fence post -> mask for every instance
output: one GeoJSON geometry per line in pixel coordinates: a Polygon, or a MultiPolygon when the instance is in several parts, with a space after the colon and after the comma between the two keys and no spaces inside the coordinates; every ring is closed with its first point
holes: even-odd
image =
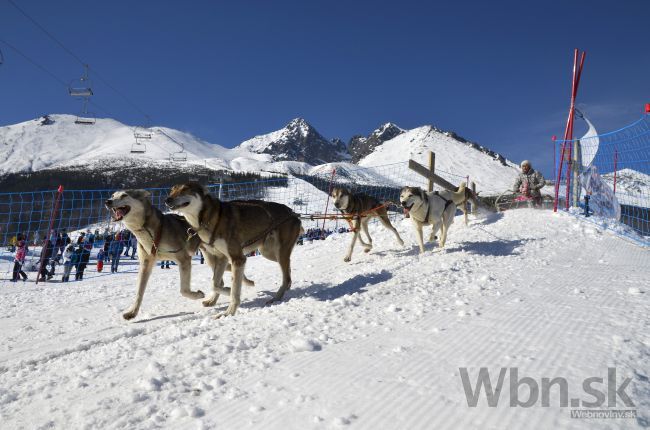
{"type": "Polygon", "coordinates": [[[50,237],[54,228],[54,224],[59,207],[64,188],[61,184],[57,190],[57,194],[50,216],[50,220],[49,227],[43,247],[41,251],[41,255],[39,264],[38,271],[36,278],[36,284],[38,284],[39,278],[41,274],[43,267],[45,254],[47,253],[47,249],[50,245],[50,237]]]}

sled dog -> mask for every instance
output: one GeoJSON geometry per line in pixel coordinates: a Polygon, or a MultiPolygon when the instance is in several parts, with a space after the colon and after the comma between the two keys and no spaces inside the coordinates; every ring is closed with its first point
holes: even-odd
{"type": "MultiPolygon", "coordinates": [[[[193,237],[188,240],[187,229],[191,227],[182,216],[171,214],[164,214],[152,205],[150,193],[144,190],[121,190],[115,192],[105,203],[106,208],[110,210],[113,221],[121,221],[136,236],[138,243],[138,249],[139,269],[137,283],[137,295],[134,303],[122,316],[127,320],[134,318],[138,313],[148,281],[156,262],[160,260],[170,260],[178,263],[180,276],[180,291],[183,296],[192,299],[201,299],[205,294],[201,291],[191,291],[190,287],[191,273],[191,258],[195,254],[201,243],[198,237],[193,237]]],[[[205,255],[209,265],[214,268],[215,262],[205,255]]],[[[229,293],[229,289],[223,288],[224,293],[229,293]]],[[[212,288],[221,289],[221,285],[212,288]]]]}
{"type": "Polygon", "coordinates": [[[463,202],[466,194],[466,185],[463,181],[456,192],[445,191],[438,192],[436,191],[429,193],[418,187],[405,187],[401,189],[400,196],[400,201],[403,208],[408,212],[416,230],[420,253],[424,253],[423,233],[422,230],[424,225],[431,225],[432,229],[429,241],[433,241],[439,229],[441,231],[440,248],[444,248],[446,241],[449,228],[453,222],[456,210],[456,202],[463,202]]]}
{"type": "Polygon", "coordinates": [[[394,233],[400,246],[405,245],[396,229],[392,225],[388,217],[386,206],[381,204],[378,200],[365,194],[357,193],[353,193],[348,189],[340,187],[333,187],[331,195],[335,207],[345,214],[352,216],[352,223],[354,234],[347,254],[344,258],[344,262],[349,262],[357,239],[360,241],[366,253],[372,249],[372,240],[368,230],[368,224],[371,218],[378,217],[383,226],[394,233]],[[369,242],[365,242],[360,234],[362,229],[365,234],[369,242]]]}
{"type": "MultiPolygon", "coordinates": [[[[280,300],[291,285],[290,266],[290,256],[299,236],[303,231],[299,217],[288,207],[278,203],[255,200],[225,202],[211,196],[206,189],[197,183],[191,182],[174,186],[165,202],[168,207],[184,215],[193,230],[192,233],[200,239],[206,252],[215,258],[216,264],[213,286],[218,285],[228,261],[232,267],[232,286],[230,290],[230,302],[226,311],[216,317],[235,314],[240,303],[242,277],[247,253],[258,249],[265,258],[279,263],[282,273],[282,284],[272,300],[280,300]]],[[[203,306],[214,306],[221,291],[214,287],[212,294],[203,302],[203,306]]]]}

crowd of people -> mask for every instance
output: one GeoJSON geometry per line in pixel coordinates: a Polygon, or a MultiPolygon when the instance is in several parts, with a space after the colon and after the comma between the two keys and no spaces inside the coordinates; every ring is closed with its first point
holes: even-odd
{"type": "MultiPolygon", "coordinates": [[[[96,249],[97,271],[102,272],[104,263],[110,262],[111,268],[111,274],[117,272],[122,257],[136,258],[137,240],[127,229],[115,232],[107,230],[100,234],[99,230],[82,232],[73,240],[64,229],[58,231],[53,231],[49,237],[44,236],[38,240],[32,241],[32,245],[41,248],[37,258],[37,280],[42,283],[55,277],[57,266],[63,265],[62,282],[68,282],[74,268],[74,280],[82,280],[85,270],[90,262],[92,254],[96,249]]],[[[10,241],[10,250],[14,253],[12,282],[16,282],[21,279],[26,282],[27,278],[24,268],[29,249],[27,235],[20,233],[10,241]]]]}

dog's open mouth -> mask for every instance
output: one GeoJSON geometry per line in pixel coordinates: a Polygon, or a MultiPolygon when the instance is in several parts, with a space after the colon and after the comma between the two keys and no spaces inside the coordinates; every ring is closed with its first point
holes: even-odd
{"type": "Polygon", "coordinates": [[[408,214],[410,211],[413,205],[414,204],[408,205],[407,205],[403,203],[402,206],[405,214],[408,214]]]}
{"type": "Polygon", "coordinates": [[[130,206],[120,206],[122,207],[112,208],[111,211],[112,217],[114,221],[120,221],[127,215],[130,210],[130,206]]]}

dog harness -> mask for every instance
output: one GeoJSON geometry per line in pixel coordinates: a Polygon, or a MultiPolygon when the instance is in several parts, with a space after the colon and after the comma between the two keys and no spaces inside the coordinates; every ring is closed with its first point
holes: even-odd
{"type": "MultiPolygon", "coordinates": [[[[443,211],[444,212],[447,208],[447,207],[453,203],[453,200],[449,200],[440,195],[438,191],[434,191],[433,194],[439,197],[445,201],[445,205],[443,211]]],[[[427,210],[425,221],[428,221],[429,219],[429,215],[431,207],[431,204],[429,204],[427,210]]]]}

